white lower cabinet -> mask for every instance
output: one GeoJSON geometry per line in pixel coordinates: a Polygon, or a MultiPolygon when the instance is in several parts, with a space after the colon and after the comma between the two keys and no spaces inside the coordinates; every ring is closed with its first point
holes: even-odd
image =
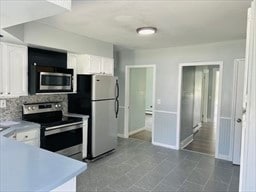
{"type": "Polygon", "coordinates": [[[40,147],[40,130],[38,129],[24,129],[20,130],[16,130],[11,133],[12,134],[7,134],[6,137],[11,138],[18,141],[23,142],[23,143],[38,147],[40,147]]]}
{"type": "Polygon", "coordinates": [[[0,65],[0,97],[15,97],[24,96],[28,95],[27,80],[28,82],[28,70],[27,47],[25,46],[6,43],[1,43],[0,46],[0,54],[1,58],[0,65]]]}

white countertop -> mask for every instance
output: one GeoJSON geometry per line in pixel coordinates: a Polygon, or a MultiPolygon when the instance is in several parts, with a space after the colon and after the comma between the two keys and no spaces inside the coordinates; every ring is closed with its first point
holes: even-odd
{"type": "Polygon", "coordinates": [[[15,129],[21,129],[31,127],[32,123],[22,121],[21,124],[12,127],[0,133],[0,191],[8,192],[9,191],[15,192],[20,191],[50,191],[66,182],[75,177],[87,169],[87,164],[64,156],[54,153],[10,139],[4,137],[4,135],[15,129]]]}

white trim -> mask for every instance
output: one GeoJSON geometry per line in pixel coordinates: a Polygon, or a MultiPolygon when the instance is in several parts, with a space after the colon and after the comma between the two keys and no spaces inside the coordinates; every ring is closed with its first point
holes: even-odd
{"type": "Polygon", "coordinates": [[[213,68],[213,72],[212,76],[213,74],[212,88],[211,103],[211,115],[210,122],[214,122],[215,118],[215,105],[216,97],[215,99],[216,93],[216,88],[217,72],[220,70],[216,68],[213,68]]]}
{"type": "Polygon", "coordinates": [[[152,144],[158,146],[167,148],[172,149],[178,150],[176,147],[176,146],[164,144],[157,142],[152,142],[152,144]]]}
{"type": "Polygon", "coordinates": [[[178,89],[178,96],[177,101],[178,99],[177,112],[177,121],[176,140],[176,148],[179,149],[180,149],[180,115],[181,109],[180,111],[181,105],[181,95],[182,77],[182,71],[183,67],[188,66],[204,66],[215,65],[219,66],[220,73],[219,80],[219,97],[218,102],[219,100],[218,106],[216,132],[216,136],[215,155],[216,159],[219,155],[219,149],[218,151],[219,145],[219,137],[220,119],[221,101],[222,92],[223,76],[223,61],[214,61],[212,62],[199,62],[185,63],[181,63],[179,66],[179,70],[178,89]]]}
{"type": "Polygon", "coordinates": [[[125,138],[124,135],[125,134],[118,134],[117,136],[121,138],[125,138]]]}
{"type": "Polygon", "coordinates": [[[203,72],[203,86],[202,90],[203,94],[202,93],[203,97],[203,107],[202,111],[203,119],[202,117],[203,121],[204,122],[208,122],[208,104],[209,94],[208,96],[209,90],[209,69],[204,69],[203,72]]]}
{"type": "Polygon", "coordinates": [[[161,113],[175,114],[176,116],[177,112],[168,111],[158,110],[154,110],[154,112],[161,113]]]}
{"type": "Polygon", "coordinates": [[[155,106],[156,82],[156,65],[129,65],[131,66],[126,66],[125,71],[125,106],[124,125],[124,134],[125,138],[128,138],[129,136],[129,98],[130,93],[129,95],[130,89],[129,91],[130,77],[130,69],[135,68],[152,68],[153,70],[153,81],[152,98],[153,102],[152,107],[152,144],[154,141],[154,129],[155,115],[155,111],[154,113],[155,106]]]}
{"type": "Polygon", "coordinates": [[[129,136],[137,133],[141,131],[146,130],[146,128],[144,127],[137,129],[133,131],[129,132],[129,136]]]}
{"type": "Polygon", "coordinates": [[[182,141],[181,142],[180,147],[181,145],[181,149],[185,148],[187,146],[192,142],[193,142],[193,134],[189,136],[182,141]]]}
{"type": "Polygon", "coordinates": [[[201,126],[202,128],[202,123],[201,122],[197,124],[198,125],[193,128],[193,133],[195,133],[200,130],[201,126]]]}

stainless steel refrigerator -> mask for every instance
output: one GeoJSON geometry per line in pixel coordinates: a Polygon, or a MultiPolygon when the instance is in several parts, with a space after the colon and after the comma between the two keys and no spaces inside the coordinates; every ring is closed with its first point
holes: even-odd
{"type": "Polygon", "coordinates": [[[77,75],[77,94],[70,94],[68,97],[68,109],[70,113],[75,113],[80,114],[89,115],[88,128],[88,150],[87,159],[93,159],[115,149],[117,145],[117,121],[119,105],[118,96],[119,98],[119,89],[117,77],[110,76],[106,75],[77,75]]]}

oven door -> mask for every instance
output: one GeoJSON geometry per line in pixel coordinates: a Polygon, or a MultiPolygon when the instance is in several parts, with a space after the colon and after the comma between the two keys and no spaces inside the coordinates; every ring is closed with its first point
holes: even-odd
{"type": "Polygon", "coordinates": [[[72,91],[72,74],[59,73],[49,72],[40,72],[39,90],[42,91],[72,91]]]}
{"type": "Polygon", "coordinates": [[[43,139],[41,147],[47,150],[61,154],[67,156],[76,156],[82,152],[82,130],[83,124],[81,123],[71,123],[71,124],[52,127],[45,128],[43,139]]]}

